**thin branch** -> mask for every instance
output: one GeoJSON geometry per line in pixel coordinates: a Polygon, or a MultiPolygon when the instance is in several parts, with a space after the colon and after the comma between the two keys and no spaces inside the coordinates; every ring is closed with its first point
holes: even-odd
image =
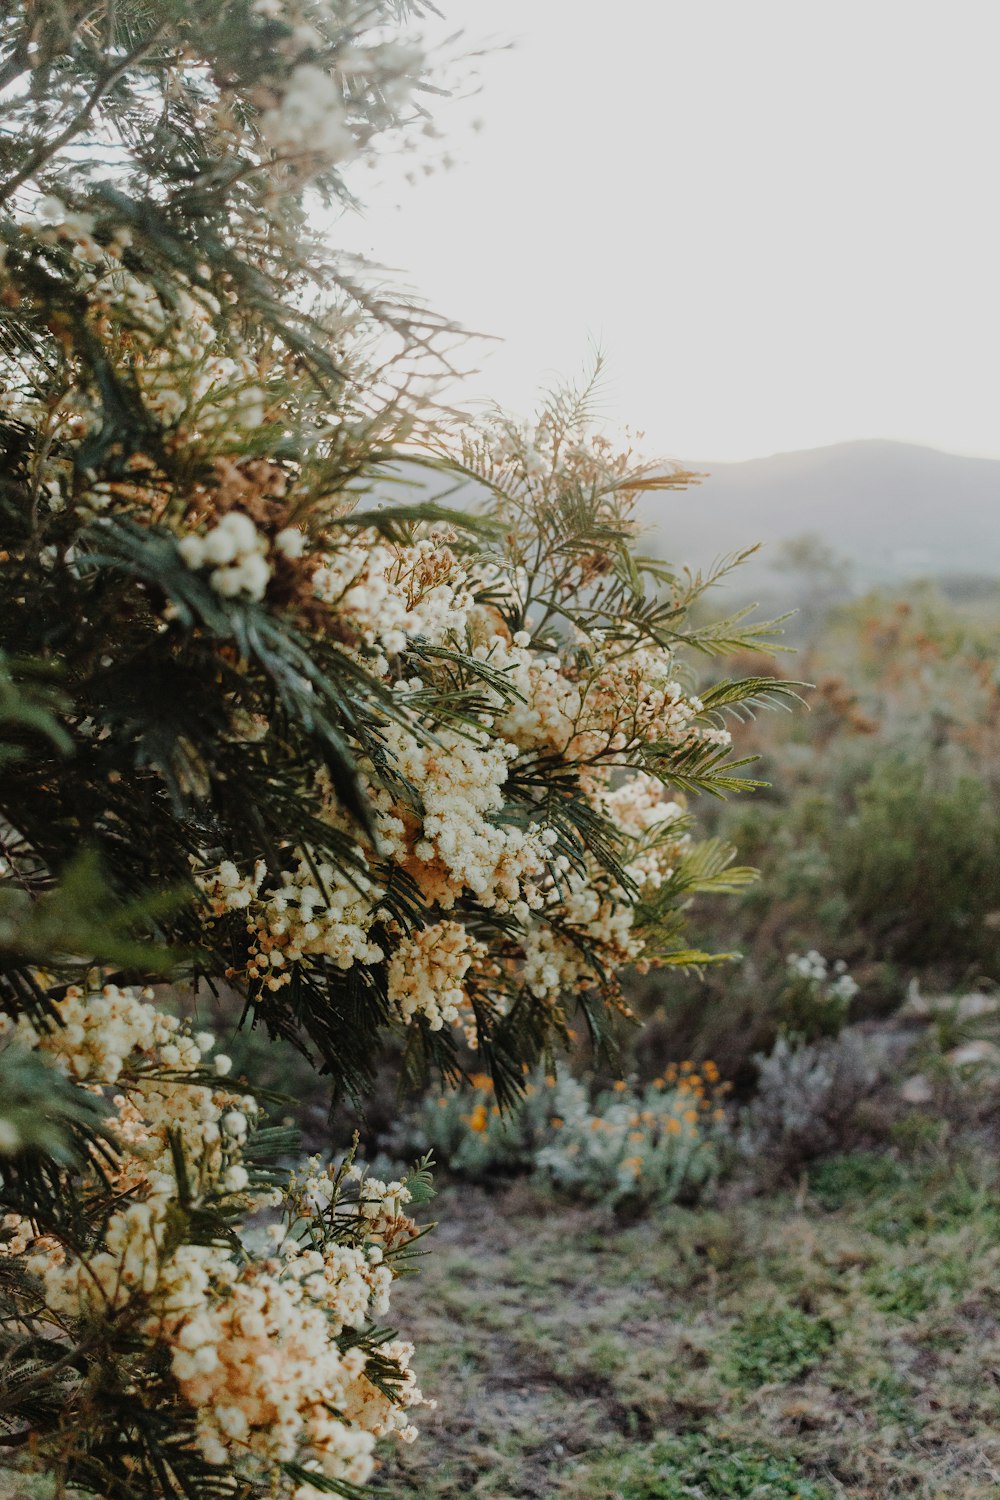
{"type": "Polygon", "coordinates": [[[148,38],[129,53],[96,83],[83,107],[61,133],[50,141],[40,143],[31,154],[25,164],[0,192],[0,205],[6,203],[37,171],[39,167],[56,155],[88,124],[97,106],[119,79],[145,54],[150,51],[165,29],[165,23],[161,22],[153,31],[148,38]]]}

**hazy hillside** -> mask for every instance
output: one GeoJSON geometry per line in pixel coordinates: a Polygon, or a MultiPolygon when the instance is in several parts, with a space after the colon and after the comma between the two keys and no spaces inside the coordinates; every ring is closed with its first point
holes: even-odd
{"type": "Polygon", "coordinates": [[[1000,461],[963,457],[913,445],[873,439],[736,463],[691,462],[688,466],[708,475],[697,488],[651,496],[642,511],[665,555],[702,567],[735,547],[764,542],[763,553],[744,568],[742,582],[756,589],[780,585],[780,575],[774,568],[783,541],[812,532],[849,561],[855,586],[953,575],[1000,576],[1000,461]]]}

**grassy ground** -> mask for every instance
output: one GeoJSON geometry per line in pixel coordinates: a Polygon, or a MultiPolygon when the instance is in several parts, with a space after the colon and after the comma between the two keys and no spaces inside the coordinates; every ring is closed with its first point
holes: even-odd
{"type": "Polygon", "coordinates": [[[577,1500],[831,1500],[835,1497],[995,1500],[1000,1492],[1000,1200],[985,1154],[908,1164],[872,1154],[837,1158],[814,1168],[797,1192],[710,1210],[678,1210],[628,1226],[512,1188],[501,1198],[452,1189],[438,1201],[441,1226],[422,1275],[397,1291],[393,1310],[417,1345],[423,1388],[439,1405],[422,1423],[424,1438],[386,1463],[379,1492],[392,1497],[573,1497],[577,1500]]]}

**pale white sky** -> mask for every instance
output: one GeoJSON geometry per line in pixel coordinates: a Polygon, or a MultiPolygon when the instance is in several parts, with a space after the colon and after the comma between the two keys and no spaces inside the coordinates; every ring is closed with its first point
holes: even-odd
{"type": "Polygon", "coordinates": [[[437,0],[452,28],[464,28],[470,42],[512,40],[516,46],[484,60],[477,100],[441,108],[439,119],[457,165],[408,187],[394,168],[380,184],[356,184],[370,206],[351,242],[403,271],[438,311],[504,341],[475,352],[483,371],[468,388],[527,411],[540,381],[582,370],[592,343],[601,342],[612,362],[604,403],[609,420],[645,429],[648,452],[694,459],[735,459],[865,437],[885,437],[1000,457],[1000,85],[1000,0],[437,0]]]}

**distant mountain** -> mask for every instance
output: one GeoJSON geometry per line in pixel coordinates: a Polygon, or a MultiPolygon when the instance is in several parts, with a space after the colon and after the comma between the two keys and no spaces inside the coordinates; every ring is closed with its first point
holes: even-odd
{"type": "Polygon", "coordinates": [[[647,496],[641,513],[658,553],[703,569],[723,554],[756,542],[764,543],[763,551],[730,580],[739,593],[782,594],[781,544],[811,533],[849,564],[854,589],[924,577],[1000,578],[1000,460],[969,458],[918,446],[873,439],[735,463],[685,462],[685,467],[708,475],[697,487],[647,496]]]}

